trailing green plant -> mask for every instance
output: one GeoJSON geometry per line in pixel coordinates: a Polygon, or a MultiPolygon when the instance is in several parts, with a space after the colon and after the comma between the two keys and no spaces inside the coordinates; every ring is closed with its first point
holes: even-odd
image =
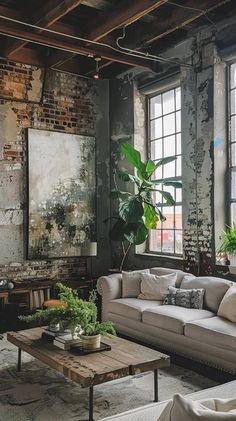
{"type": "Polygon", "coordinates": [[[38,310],[33,314],[28,316],[19,316],[20,319],[28,323],[39,322],[48,322],[54,324],[59,324],[61,329],[70,329],[73,335],[79,325],[83,332],[95,330],[103,332],[102,334],[106,333],[115,334],[115,330],[112,322],[100,323],[97,320],[96,291],[91,291],[88,301],[79,298],[77,291],[66,286],[61,283],[57,283],[56,285],[59,290],[58,294],[60,299],[65,305],[61,307],[50,307],[46,309],[38,310]]]}
{"type": "Polygon", "coordinates": [[[166,157],[155,162],[149,159],[145,163],[141,159],[140,152],[131,145],[127,143],[121,143],[121,151],[127,161],[134,169],[134,175],[126,171],[119,172],[119,178],[124,182],[133,184],[133,194],[128,191],[122,191],[117,188],[111,192],[110,197],[118,201],[118,209],[116,213],[112,218],[115,222],[110,231],[110,238],[115,241],[120,241],[122,244],[123,255],[119,270],[122,270],[125,259],[130,249],[131,245],[137,245],[141,244],[148,238],[149,230],[156,229],[159,221],[166,221],[165,217],[153,199],[153,192],[158,192],[163,198],[166,205],[173,206],[175,202],[170,192],[165,190],[165,186],[171,186],[175,188],[182,188],[182,183],[175,178],[169,179],[154,179],[155,172],[158,168],[167,164],[175,160],[177,156],[166,157]]]}
{"type": "Polygon", "coordinates": [[[219,252],[224,252],[228,254],[236,254],[236,224],[233,223],[231,226],[227,226],[226,231],[223,231],[223,233],[220,237],[220,238],[222,241],[222,243],[220,247],[219,252]]]}

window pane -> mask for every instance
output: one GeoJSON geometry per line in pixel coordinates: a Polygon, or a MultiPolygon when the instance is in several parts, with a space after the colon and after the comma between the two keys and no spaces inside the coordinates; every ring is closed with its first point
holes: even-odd
{"type": "Polygon", "coordinates": [[[165,114],[173,112],[175,108],[175,101],[174,94],[174,90],[171,90],[163,94],[162,96],[163,102],[163,114],[165,114]]]}
{"type": "Polygon", "coordinates": [[[230,121],[231,127],[231,141],[236,141],[236,116],[232,116],[231,119],[231,123],[230,121]]]}
{"type": "Polygon", "coordinates": [[[178,188],[174,190],[176,190],[176,199],[175,199],[177,203],[180,202],[182,202],[182,188],[178,188]]]}
{"type": "Polygon", "coordinates": [[[232,65],[231,66],[231,88],[236,87],[236,63],[232,65]]]}
{"type": "Polygon", "coordinates": [[[176,114],[176,132],[180,132],[181,130],[181,113],[179,110],[176,114]]]}
{"type": "Polygon", "coordinates": [[[154,180],[163,178],[162,176],[162,172],[163,166],[161,166],[157,168],[157,171],[156,169],[152,176],[153,181],[154,180]]]}
{"type": "Polygon", "coordinates": [[[180,87],[179,87],[175,89],[176,101],[176,110],[179,110],[181,107],[181,92],[180,87]]]}
{"type": "Polygon", "coordinates": [[[162,137],[162,118],[159,118],[152,121],[151,122],[151,140],[154,139],[162,137]]]}
{"type": "Polygon", "coordinates": [[[164,229],[168,228],[173,229],[174,227],[174,207],[163,207],[162,210],[163,213],[166,218],[166,219],[165,223],[164,221],[162,226],[163,228],[164,229]]]}
{"type": "Polygon", "coordinates": [[[151,159],[154,160],[162,158],[163,154],[162,147],[162,138],[158,140],[156,140],[151,142],[151,159]]]}
{"type": "Polygon", "coordinates": [[[183,235],[182,230],[176,230],[175,233],[175,253],[178,254],[182,254],[183,252],[183,235]]]}
{"type": "Polygon", "coordinates": [[[161,193],[157,192],[153,192],[152,195],[153,202],[157,204],[162,203],[162,197],[161,193]]]}
{"type": "Polygon", "coordinates": [[[162,115],[161,98],[161,94],[150,99],[150,118],[152,119],[158,117],[160,117],[162,115]]]}
{"type": "Polygon", "coordinates": [[[181,176],[182,172],[182,157],[180,156],[178,156],[176,162],[176,176],[181,176]]]}
{"type": "Polygon", "coordinates": [[[234,223],[236,223],[236,203],[232,203],[231,206],[231,224],[234,223]]]}
{"type": "Polygon", "coordinates": [[[164,151],[163,156],[166,157],[170,156],[175,155],[175,136],[173,135],[174,136],[169,136],[165,138],[164,139],[164,151]]]}
{"type": "Polygon", "coordinates": [[[162,252],[165,253],[174,253],[174,231],[172,230],[163,230],[162,235],[162,252]]]}
{"type": "Polygon", "coordinates": [[[182,229],[182,206],[176,206],[175,209],[175,228],[178,229],[182,229]]]}
{"type": "Polygon", "coordinates": [[[163,135],[166,136],[170,135],[171,134],[175,133],[175,114],[173,113],[174,114],[167,115],[163,117],[163,128],[164,130],[163,135]]]}
{"type": "Polygon", "coordinates": [[[236,166],[236,143],[232,143],[231,146],[231,164],[232,166],[236,166]]]}
{"type": "Polygon", "coordinates": [[[149,237],[150,243],[150,250],[153,251],[157,252],[161,252],[161,230],[151,230],[150,233],[150,239],[149,237]]]}
{"type": "Polygon", "coordinates": [[[232,170],[231,175],[231,198],[236,199],[236,172],[232,170]]]}
{"type": "Polygon", "coordinates": [[[181,134],[177,134],[176,137],[176,152],[177,154],[181,154],[182,152],[181,138],[181,134]]]}
{"type": "Polygon", "coordinates": [[[231,114],[236,114],[236,89],[235,89],[231,91],[231,114]]]}
{"type": "Polygon", "coordinates": [[[175,177],[175,161],[173,161],[163,166],[164,170],[164,178],[168,178],[175,177]]]}

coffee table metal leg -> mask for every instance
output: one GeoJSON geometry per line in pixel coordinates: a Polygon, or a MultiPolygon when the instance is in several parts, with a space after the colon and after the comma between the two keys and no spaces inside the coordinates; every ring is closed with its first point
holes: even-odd
{"type": "Polygon", "coordinates": [[[93,386],[92,386],[90,387],[89,388],[89,421],[94,421],[93,416],[93,395],[94,389],[93,391],[93,386]]]}
{"type": "Polygon", "coordinates": [[[18,348],[18,356],[17,371],[20,372],[21,370],[21,348],[18,348]]]}
{"type": "Polygon", "coordinates": [[[154,402],[158,402],[158,369],[154,369],[154,402]]]}

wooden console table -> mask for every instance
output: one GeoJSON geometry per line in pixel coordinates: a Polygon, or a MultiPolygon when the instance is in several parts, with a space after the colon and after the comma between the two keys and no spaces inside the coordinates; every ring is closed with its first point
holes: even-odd
{"type": "Polygon", "coordinates": [[[89,421],[93,421],[93,400],[94,386],[100,384],[116,379],[149,371],[154,371],[154,402],[158,401],[158,369],[170,366],[170,357],[159,352],[118,337],[104,337],[103,341],[111,346],[111,350],[93,354],[85,355],[76,355],[68,351],[64,351],[41,339],[43,328],[35,328],[16,332],[11,332],[7,334],[7,339],[12,343],[18,347],[18,371],[21,371],[21,350],[25,351],[50,367],[62,373],[68,378],[78,383],[83,387],[89,387],[89,421]]]}

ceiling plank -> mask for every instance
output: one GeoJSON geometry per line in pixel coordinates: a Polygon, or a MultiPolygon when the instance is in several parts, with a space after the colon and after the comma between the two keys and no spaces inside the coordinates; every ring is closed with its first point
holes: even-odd
{"type": "MultiPolygon", "coordinates": [[[[42,7],[38,10],[32,18],[31,23],[35,25],[40,26],[44,28],[48,28],[52,26],[56,22],[75,8],[80,4],[82,0],[62,0],[60,1],[50,0],[45,2],[42,7]]],[[[12,41],[7,47],[6,51],[6,55],[8,58],[12,58],[13,53],[25,46],[28,42],[21,41],[12,41]]],[[[23,22],[25,19],[23,17],[23,22]]]]}
{"type": "Polygon", "coordinates": [[[127,6],[127,0],[122,2],[121,6],[117,8],[111,13],[107,13],[100,21],[92,22],[90,26],[96,28],[88,33],[86,37],[87,38],[94,41],[97,41],[116,29],[124,26],[128,26],[138,20],[143,16],[158,8],[167,2],[169,0],[139,0],[133,1],[127,6]]]}
{"type": "Polygon", "coordinates": [[[90,55],[90,56],[99,55],[105,59],[110,60],[121,63],[127,64],[131,66],[137,66],[145,68],[151,68],[153,64],[149,61],[144,59],[112,52],[107,48],[96,46],[87,45],[85,46],[80,46],[76,41],[72,42],[67,39],[62,40],[58,37],[46,34],[40,33],[31,32],[26,29],[18,28],[18,25],[7,22],[0,18],[0,34],[17,38],[21,38],[26,42],[32,42],[43,45],[49,47],[58,49],[67,50],[70,55],[78,54],[87,56],[90,55]]]}
{"type": "Polygon", "coordinates": [[[22,63],[36,66],[41,67],[45,66],[44,65],[44,59],[41,52],[37,51],[39,50],[23,47],[21,49],[15,52],[12,56],[11,60],[22,63]]]}

